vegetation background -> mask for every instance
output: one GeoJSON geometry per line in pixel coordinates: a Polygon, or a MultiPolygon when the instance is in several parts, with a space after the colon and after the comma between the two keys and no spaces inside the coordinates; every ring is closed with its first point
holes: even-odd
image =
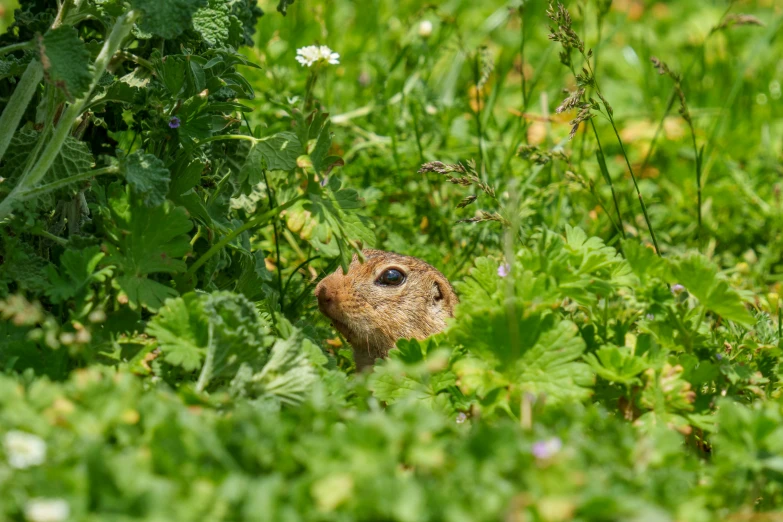
{"type": "Polygon", "coordinates": [[[20,3],[0,2],[0,339],[0,520],[243,520],[772,521],[783,517],[783,343],[780,296],[783,277],[783,40],[783,6],[773,0],[733,1],[574,0],[562,6],[541,0],[484,2],[177,0],[37,0],[20,3]],[[311,293],[317,280],[367,245],[417,256],[440,268],[454,283],[462,302],[448,331],[424,342],[406,341],[369,375],[354,374],[351,350],[318,312],[311,293]],[[335,57],[302,64],[296,52],[311,45],[326,46],[335,57]]]}

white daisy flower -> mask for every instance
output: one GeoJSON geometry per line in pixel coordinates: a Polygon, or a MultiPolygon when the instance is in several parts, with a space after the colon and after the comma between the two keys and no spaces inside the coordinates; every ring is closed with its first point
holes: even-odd
{"type": "Polygon", "coordinates": [[[424,20],[419,23],[418,30],[418,34],[423,38],[427,38],[432,35],[433,29],[433,25],[431,21],[427,20],[424,20]]]}
{"type": "Polygon", "coordinates": [[[17,469],[23,469],[42,464],[45,460],[47,447],[45,441],[38,436],[24,432],[18,431],[9,431],[5,436],[3,442],[5,452],[10,466],[17,469]]]}
{"type": "Polygon", "coordinates": [[[298,49],[296,59],[302,66],[310,67],[317,63],[324,62],[330,64],[339,64],[339,54],[332,51],[329,47],[324,45],[320,46],[311,45],[298,49]]]}
{"type": "Polygon", "coordinates": [[[24,510],[26,519],[30,522],[62,522],[68,519],[70,515],[70,508],[68,503],[62,499],[55,499],[35,498],[26,502],[24,510]]]}

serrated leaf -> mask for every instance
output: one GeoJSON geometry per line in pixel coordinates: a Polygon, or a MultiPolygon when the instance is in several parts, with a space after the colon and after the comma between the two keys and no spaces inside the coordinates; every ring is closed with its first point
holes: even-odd
{"type": "MultiPolygon", "coordinates": [[[[222,47],[231,44],[236,44],[236,38],[232,38],[232,29],[233,25],[228,6],[223,0],[209,0],[208,5],[198,10],[193,16],[193,27],[195,31],[199,33],[204,41],[211,46],[216,47],[222,47]]],[[[241,26],[237,29],[241,30],[241,26]]]]}
{"type": "Polygon", "coordinates": [[[90,54],[84,43],[79,37],[76,29],[70,26],[62,26],[46,33],[42,41],[40,52],[41,63],[43,64],[45,77],[48,81],[62,90],[68,100],[72,101],[85,95],[89,90],[92,80],[92,75],[90,63],[90,54]]]}
{"type": "Polygon", "coordinates": [[[202,301],[196,293],[188,293],[181,297],[166,300],[164,304],[149,323],[146,329],[146,333],[156,338],[164,358],[169,363],[181,367],[188,371],[193,371],[200,367],[205,355],[208,341],[208,321],[203,309],[202,301]]]}
{"type": "Polygon", "coordinates": [[[96,269],[98,265],[105,255],[97,245],[80,250],[66,250],[60,258],[60,270],[56,270],[53,266],[49,266],[49,277],[50,285],[45,292],[55,304],[63,302],[78,295],[93,282],[102,282],[113,274],[111,268],[96,269]]]}
{"type": "Polygon", "coordinates": [[[171,95],[176,96],[179,94],[185,84],[186,78],[186,72],[188,65],[186,57],[179,55],[167,55],[163,61],[159,56],[153,62],[156,66],[157,75],[163,83],[171,95]]]}
{"type": "Polygon", "coordinates": [[[126,157],[122,163],[122,171],[135,194],[142,198],[146,206],[153,207],[161,205],[165,200],[169,188],[170,174],[163,161],[153,155],[144,153],[140,149],[126,157]]]}
{"type": "Polygon", "coordinates": [[[594,381],[594,375],[589,366],[579,361],[586,345],[579,335],[576,325],[569,321],[565,320],[556,324],[552,329],[542,333],[535,345],[525,351],[517,365],[518,370],[517,381],[521,391],[534,394],[544,394],[548,404],[562,404],[567,402],[584,400],[592,394],[591,387],[594,381]]]}
{"type": "Polygon", "coordinates": [[[91,152],[88,144],[68,135],[59,153],[48,173],[59,178],[71,176],[89,171],[94,165],[94,158],[91,152]]]}
{"type": "Polygon", "coordinates": [[[296,134],[289,132],[282,132],[258,141],[255,145],[259,153],[264,160],[268,170],[283,170],[287,171],[296,168],[296,159],[303,154],[303,149],[296,134]]]}
{"type": "Polygon", "coordinates": [[[178,292],[174,288],[162,284],[146,277],[126,274],[115,278],[114,281],[119,289],[124,293],[127,298],[131,308],[136,309],[142,306],[152,311],[156,311],[161,307],[165,300],[177,296],[178,292]]]}
{"type": "Polygon", "coordinates": [[[167,300],[157,316],[149,322],[147,333],[157,338],[166,361],[189,370],[196,370],[204,362],[199,381],[200,389],[205,389],[211,381],[221,376],[234,376],[243,365],[250,369],[262,367],[267,357],[267,347],[270,341],[268,324],[260,319],[253,304],[243,296],[227,292],[220,292],[199,295],[191,292],[179,298],[167,300]]]}
{"type": "Polygon", "coordinates": [[[192,18],[198,9],[207,5],[207,0],[167,0],[162,2],[158,0],[132,0],[130,4],[144,12],[144,16],[139,25],[142,30],[166,39],[174,39],[192,26],[192,18]]]}
{"type": "Polygon", "coordinates": [[[158,308],[164,299],[176,294],[173,288],[145,279],[147,275],[158,273],[177,273],[186,270],[186,264],[181,258],[191,250],[188,233],[193,226],[186,211],[181,207],[174,207],[168,200],[159,206],[150,208],[145,206],[136,198],[132,196],[130,187],[123,188],[119,183],[114,183],[109,187],[108,200],[111,221],[104,224],[110,243],[106,245],[108,254],[107,261],[116,265],[125,277],[117,279],[123,291],[127,294],[132,305],[140,304],[153,309],[158,308]]]}
{"type": "Polygon", "coordinates": [[[293,405],[302,402],[305,393],[316,380],[316,375],[309,360],[303,351],[299,348],[297,331],[292,336],[285,340],[279,338],[272,347],[269,359],[261,371],[252,377],[252,381],[255,388],[261,393],[268,396],[272,396],[284,403],[293,405]]]}
{"type": "Polygon", "coordinates": [[[49,286],[47,276],[50,264],[36,253],[27,243],[16,237],[0,235],[0,252],[2,256],[2,263],[0,263],[0,296],[6,295],[8,284],[14,284],[18,290],[24,290],[36,292],[45,292],[49,286]]]}
{"type": "Polygon", "coordinates": [[[622,349],[615,346],[604,346],[595,353],[590,353],[585,356],[586,361],[598,375],[608,381],[628,385],[641,383],[637,376],[647,368],[647,363],[643,358],[636,356],[627,348],[622,349]]]}
{"type": "Polygon", "coordinates": [[[688,292],[697,298],[704,307],[720,315],[726,319],[747,325],[753,325],[754,319],[745,307],[739,295],[719,273],[717,267],[701,254],[693,254],[683,259],[670,262],[670,267],[672,279],[670,282],[684,285],[688,292]]]}

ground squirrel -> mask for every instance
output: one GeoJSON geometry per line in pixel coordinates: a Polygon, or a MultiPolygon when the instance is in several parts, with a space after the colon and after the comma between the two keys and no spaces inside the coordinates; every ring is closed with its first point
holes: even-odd
{"type": "Polygon", "coordinates": [[[357,371],[371,366],[377,358],[384,358],[390,349],[394,348],[397,340],[403,338],[423,339],[444,329],[446,325],[446,319],[453,316],[453,309],[458,300],[451,285],[444,275],[432,266],[416,258],[379,250],[363,250],[366,261],[361,263],[355,254],[346,275],[341,268],[324,278],[316,287],[315,292],[321,312],[329,318],[334,326],[352,344],[357,371]]]}

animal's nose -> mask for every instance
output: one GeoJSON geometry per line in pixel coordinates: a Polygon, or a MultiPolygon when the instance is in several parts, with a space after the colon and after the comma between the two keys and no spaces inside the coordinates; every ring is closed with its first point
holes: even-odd
{"type": "Polygon", "coordinates": [[[322,307],[332,302],[334,298],[333,292],[327,286],[322,283],[317,286],[315,293],[320,306],[322,307]]]}

